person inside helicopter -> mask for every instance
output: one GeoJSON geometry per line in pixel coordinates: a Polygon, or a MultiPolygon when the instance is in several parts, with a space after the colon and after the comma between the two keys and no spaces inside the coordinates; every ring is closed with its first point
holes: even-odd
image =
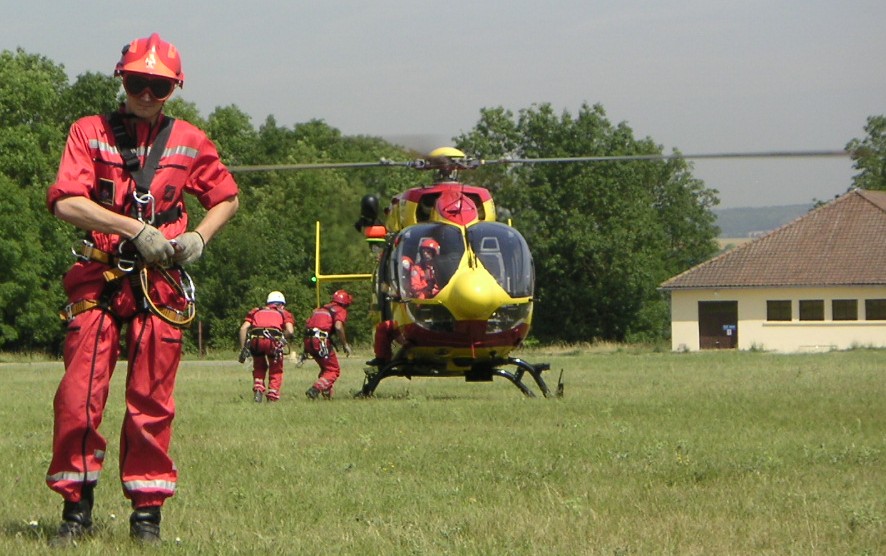
{"type": "Polygon", "coordinates": [[[438,242],[432,238],[423,238],[420,244],[420,256],[418,261],[411,265],[410,272],[410,286],[414,297],[418,299],[433,298],[439,291],[439,287],[436,275],[436,265],[435,260],[440,251],[440,246],[438,242]]]}

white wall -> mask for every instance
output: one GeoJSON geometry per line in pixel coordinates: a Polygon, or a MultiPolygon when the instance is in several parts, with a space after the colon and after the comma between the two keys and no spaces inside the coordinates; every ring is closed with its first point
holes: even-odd
{"type": "Polygon", "coordinates": [[[886,299],[886,286],[865,286],[859,287],[803,288],[771,288],[679,290],[671,290],[672,349],[676,351],[699,351],[698,301],[738,301],[738,350],[758,349],[781,352],[803,352],[860,347],[886,347],[886,321],[865,321],[864,299],[886,299]],[[859,321],[832,321],[831,303],[832,299],[858,299],[859,321]],[[766,322],[766,300],[792,300],[792,321],[766,322]],[[801,299],[820,299],[824,301],[825,321],[799,321],[799,303],[801,299]]]}

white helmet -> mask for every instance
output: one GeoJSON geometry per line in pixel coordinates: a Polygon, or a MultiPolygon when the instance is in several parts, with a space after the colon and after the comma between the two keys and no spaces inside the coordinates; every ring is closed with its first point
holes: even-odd
{"type": "Polygon", "coordinates": [[[268,294],[266,303],[270,304],[271,303],[279,303],[284,304],[286,303],[284,295],[279,291],[273,291],[268,294]]]}

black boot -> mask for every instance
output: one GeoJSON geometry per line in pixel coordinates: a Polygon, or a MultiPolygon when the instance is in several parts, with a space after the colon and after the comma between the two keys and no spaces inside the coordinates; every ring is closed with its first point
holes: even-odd
{"type": "Polygon", "coordinates": [[[320,392],[316,387],[312,386],[305,392],[305,394],[309,399],[314,400],[319,396],[320,392]]]}
{"type": "Polygon", "coordinates": [[[154,507],[147,507],[134,510],[130,517],[130,535],[132,539],[142,543],[149,544],[159,543],[161,540],[160,534],[161,508],[158,506],[154,507]]]}
{"type": "Polygon", "coordinates": [[[63,507],[62,522],[56,535],[51,541],[52,546],[59,546],[76,545],[77,541],[92,533],[93,524],[91,515],[94,503],[94,484],[83,484],[81,498],[78,502],[65,501],[63,507]]]}

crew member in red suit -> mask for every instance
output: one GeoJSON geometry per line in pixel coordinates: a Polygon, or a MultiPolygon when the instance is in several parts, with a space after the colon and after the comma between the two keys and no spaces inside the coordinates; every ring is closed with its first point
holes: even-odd
{"type": "Polygon", "coordinates": [[[438,242],[431,238],[425,238],[420,243],[420,260],[411,266],[410,275],[410,284],[413,295],[419,299],[435,297],[439,290],[436,278],[436,270],[433,262],[440,251],[440,247],[438,242]]]}
{"type": "Polygon", "coordinates": [[[180,56],[175,47],[155,34],[127,44],[113,74],[121,77],[127,100],[114,114],[86,116],[71,126],[56,180],[47,193],[47,209],[58,218],[87,232],[76,253],[77,260],[62,279],[69,302],[61,316],[68,323],[64,349],[65,372],[54,399],[53,451],[46,478],[47,485],[63,497],[62,524],[52,544],[71,544],[92,531],[93,493],[105,460],[106,438],[99,432],[122,334],[127,356],[125,407],[120,444],[120,476],[124,495],[131,501],[130,535],[139,542],[160,542],[161,505],[176,492],[177,468],[168,454],[175,408],[173,391],[182,350],[182,329],[194,318],[193,286],[183,267],[201,258],[205,247],[238,209],[238,188],[211,141],[196,126],[163,115],[163,105],[184,81],[180,56]],[[183,194],[192,194],[207,210],[200,222],[190,228],[183,194]]]}
{"type": "MultiPolygon", "coordinates": [[[[422,299],[433,297],[438,293],[439,289],[436,278],[436,269],[434,265],[434,261],[440,250],[439,242],[431,238],[424,238],[420,243],[420,254],[418,263],[414,263],[409,257],[404,256],[401,260],[401,276],[409,276],[409,294],[415,298],[422,299]]],[[[383,368],[392,360],[393,342],[399,338],[399,331],[394,320],[382,320],[376,327],[374,337],[374,358],[366,362],[367,365],[383,368]]]]}
{"type": "Polygon", "coordinates": [[[340,366],[332,340],[334,334],[338,339],[338,343],[349,358],[351,352],[351,348],[347,340],[345,324],[348,316],[347,307],[352,303],[352,297],[346,290],[338,290],[333,295],[331,302],[314,310],[311,316],[307,319],[305,328],[304,351],[313,357],[320,369],[318,378],[306,392],[306,396],[310,399],[315,399],[321,395],[327,399],[332,399],[334,391],[334,384],[340,375],[340,366]]]}
{"type": "Polygon", "coordinates": [[[255,402],[261,402],[264,394],[269,402],[279,401],[283,381],[284,361],[284,349],[287,343],[294,335],[294,317],[285,307],[285,298],[281,291],[273,291],[268,294],[265,307],[250,310],[239,331],[239,336],[241,349],[240,362],[244,362],[248,354],[253,358],[253,389],[255,402]]]}

